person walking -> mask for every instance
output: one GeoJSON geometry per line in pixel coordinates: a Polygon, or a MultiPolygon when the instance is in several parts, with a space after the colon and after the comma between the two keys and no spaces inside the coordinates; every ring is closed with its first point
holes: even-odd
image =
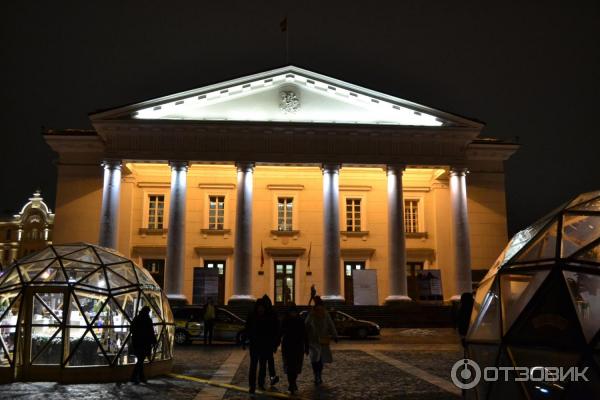
{"type": "Polygon", "coordinates": [[[137,360],[133,370],[131,381],[136,384],[147,381],[144,374],[144,361],[146,357],[150,358],[153,346],[155,346],[157,342],[150,313],[150,307],[144,306],[133,320],[131,324],[131,344],[133,352],[137,360]]]}
{"type": "Polygon", "coordinates": [[[207,345],[207,344],[212,345],[212,341],[216,316],[216,312],[214,304],[212,298],[208,298],[207,303],[204,308],[204,313],[203,317],[204,323],[204,344],[207,345]]]}
{"type": "Polygon", "coordinates": [[[293,395],[298,390],[297,379],[302,370],[304,355],[309,353],[308,346],[308,339],[306,333],[306,328],[303,320],[299,313],[295,303],[291,302],[284,318],[281,327],[282,338],[281,345],[281,350],[284,370],[287,376],[288,382],[288,390],[293,395]]]}
{"type": "Polygon", "coordinates": [[[247,318],[242,341],[243,347],[247,340],[249,343],[250,363],[249,368],[249,393],[254,394],[256,390],[257,378],[257,365],[258,367],[258,388],[265,391],[266,366],[268,358],[273,355],[273,338],[274,334],[271,319],[267,314],[264,300],[262,298],[256,301],[256,302],[253,310],[247,318]]]}
{"type": "Polygon", "coordinates": [[[308,315],[305,322],[307,331],[310,359],[314,375],[314,383],[319,386],[322,382],[322,372],[325,363],[331,363],[333,359],[330,347],[330,342],[332,339],[337,342],[338,338],[337,332],[334,324],[321,298],[317,295],[314,300],[315,305],[308,315]]]}
{"type": "Polygon", "coordinates": [[[314,284],[312,284],[310,290],[310,298],[308,303],[309,307],[314,300],[317,294],[316,288],[314,284]]]}
{"type": "Polygon", "coordinates": [[[273,386],[279,382],[280,378],[277,376],[275,366],[274,360],[274,356],[280,343],[280,328],[279,319],[273,307],[271,300],[268,295],[265,294],[262,299],[264,303],[267,316],[269,323],[271,327],[272,338],[272,351],[269,355],[267,361],[270,380],[270,385],[273,386]]]}

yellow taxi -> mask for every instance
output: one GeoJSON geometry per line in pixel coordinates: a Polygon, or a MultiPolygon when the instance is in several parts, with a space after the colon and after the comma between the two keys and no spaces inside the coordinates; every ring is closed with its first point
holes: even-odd
{"type": "MultiPolygon", "coordinates": [[[[204,311],[204,307],[200,306],[185,306],[172,308],[175,321],[175,343],[179,345],[187,344],[191,343],[195,340],[203,340],[204,336],[204,323],[203,319],[204,311]]],[[[245,321],[236,315],[222,308],[215,307],[216,315],[213,334],[213,340],[222,341],[231,341],[239,344],[241,340],[241,334],[245,325],[245,321]]]]}

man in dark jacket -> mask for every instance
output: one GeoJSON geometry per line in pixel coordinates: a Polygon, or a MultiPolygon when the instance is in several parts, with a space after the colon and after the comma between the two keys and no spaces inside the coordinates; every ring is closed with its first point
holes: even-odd
{"type": "Polygon", "coordinates": [[[281,348],[284,370],[287,375],[289,385],[288,389],[292,395],[298,390],[297,383],[297,377],[301,372],[303,363],[304,355],[309,352],[307,335],[304,320],[299,314],[296,306],[293,302],[288,304],[288,310],[283,320],[281,327],[282,339],[281,344],[281,348]]]}
{"type": "Polygon", "coordinates": [[[258,385],[261,390],[265,389],[264,387],[266,375],[266,366],[269,355],[272,355],[272,346],[273,338],[272,325],[266,311],[265,305],[263,299],[256,300],[254,309],[249,315],[246,321],[244,332],[244,339],[242,343],[249,341],[250,362],[249,371],[249,390],[251,394],[256,392],[256,376],[257,364],[259,369],[258,376],[258,385]]]}
{"type": "Polygon", "coordinates": [[[269,355],[267,359],[271,387],[279,382],[279,378],[276,374],[275,366],[274,361],[274,354],[279,346],[281,338],[279,319],[273,307],[271,300],[268,295],[265,294],[262,298],[264,304],[267,317],[271,326],[272,338],[272,351],[269,355]]]}
{"type": "Polygon", "coordinates": [[[150,317],[150,309],[148,306],[144,306],[133,320],[131,326],[131,345],[133,354],[136,356],[137,361],[134,368],[131,380],[136,384],[141,383],[139,381],[146,382],[143,369],[145,357],[150,358],[153,346],[157,343],[153,326],[152,320],[150,317]]]}

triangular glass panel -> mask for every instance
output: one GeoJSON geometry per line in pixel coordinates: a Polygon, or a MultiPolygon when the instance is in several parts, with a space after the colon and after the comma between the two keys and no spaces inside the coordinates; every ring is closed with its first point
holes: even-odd
{"type": "Polygon", "coordinates": [[[518,274],[505,274],[500,276],[501,299],[503,323],[503,332],[506,333],[516,318],[527,304],[547,276],[549,272],[549,270],[518,274]]]}
{"type": "Polygon", "coordinates": [[[487,279],[489,280],[482,281],[479,285],[477,289],[474,297],[474,301],[471,315],[470,324],[472,325],[477,318],[481,310],[481,308],[492,284],[494,281],[494,279],[487,279]]]}
{"type": "Polygon", "coordinates": [[[61,262],[67,275],[68,281],[70,283],[75,283],[88,275],[99,268],[99,265],[64,259],[62,259],[61,262]]]}
{"type": "Polygon", "coordinates": [[[38,252],[32,254],[20,260],[20,262],[23,262],[30,263],[35,261],[52,259],[57,257],[51,247],[42,250],[38,252]]]}
{"type": "Polygon", "coordinates": [[[162,360],[164,355],[165,345],[167,343],[164,339],[164,335],[165,331],[162,325],[155,325],[154,327],[155,329],[157,344],[154,349],[153,360],[162,360]]]}
{"type": "Polygon", "coordinates": [[[53,325],[60,324],[62,321],[64,294],[60,291],[55,293],[35,293],[33,297],[32,314],[32,318],[31,323],[36,324],[53,325]]]}
{"type": "Polygon", "coordinates": [[[583,247],[600,237],[600,215],[581,215],[565,214],[563,221],[562,246],[562,257],[567,258],[583,247]]]}
{"type": "Polygon", "coordinates": [[[128,261],[127,263],[114,264],[106,267],[106,271],[110,270],[119,275],[126,280],[132,284],[137,285],[138,280],[135,273],[134,268],[132,263],[128,261]]]}
{"type": "Polygon", "coordinates": [[[62,258],[74,261],[80,261],[88,263],[97,264],[101,263],[93,249],[90,247],[88,247],[70,254],[66,255],[62,258]]]}
{"type": "Polygon", "coordinates": [[[97,253],[100,258],[101,262],[105,264],[109,264],[126,262],[130,261],[128,259],[122,256],[106,250],[101,248],[96,248],[97,253]]]}
{"type": "Polygon", "coordinates": [[[586,345],[586,341],[582,331],[572,301],[564,301],[570,297],[564,278],[560,273],[554,273],[548,279],[547,283],[534,295],[526,309],[518,315],[510,330],[504,339],[508,343],[523,346],[533,346],[563,349],[580,349],[586,345]]]}
{"type": "Polygon", "coordinates": [[[61,328],[56,326],[31,326],[31,362],[35,365],[54,365],[61,364],[63,352],[63,343],[62,339],[61,328]]]}
{"type": "Polygon", "coordinates": [[[531,242],[513,262],[524,262],[556,258],[556,252],[557,228],[557,222],[553,222],[532,244],[531,242]]]}
{"type": "MultiPolygon", "coordinates": [[[[98,324],[105,326],[125,327],[129,326],[129,321],[127,317],[121,309],[117,302],[110,297],[108,301],[104,307],[98,319],[98,324]]],[[[124,331],[120,327],[119,332],[124,331]]],[[[126,330],[129,328],[123,328],[126,330]]]]}
{"type": "MultiPolygon", "coordinates": [[[[509,352],[516,367],[527,367],[530,371],[535,367],[561,367],[566,369],[577,366],[581,357],[579,353],[562,352],[555,349],[543,350],[537,349],[533,347],[527,347],[509,346],[509,352]]],[[[552,382],[537,381],[526,381],[524,384],[532,399],[540,398],[549,399],[561,399],[564,393],[564,388],[569,385],[570,380],[562,381],[560,385],[556,385],[552,382]]],[[[536,376],[536,372],[530,372],[531,376],[536,376]]],[[[538,371],[538,375],[544,371],[538,371]]]]}
{"type": "MultiPolygon", "coordinates": [[[[482,370],[487,367],[495,367],[499,350],[499,345],[469,344],[467,349],[469,358],[476,362],[482,370]]],[[[481,378],[480,382],[474,389],[477,394],[477,399],[486,399],[486,398],[490,383],[481,378]]]]}
{"type": "Polygon", "coordinates": [[[498,259],[495,264],[499,267],[510,261],[513,257],[516,254],[536,236],[549,222],[550,218],[546,217],[538,221],[532,225],[520,231],[514,235],[503,253],[502,259],[498,259]]]}
{"type": "Polygon", "coordinates": [[[145,285],[153,286],[154,287],[158,290],[160,290],[160,288],[154,280],[148,271],[143,268],[135,267],[135,271],[139,280],[140,284],[145,285]]]}
{"type": "Polygon", "coordinates": [[[3,335],[0,335],[0,367],[9,367],[12,360],[12,354],[9,353],[6,349],[6,344],[4,340],[3,335]]]}
{"type": "Polygon", "coordinates": [[[109,327],[103,327],[94,329],[96,336],[100,343],[100,347],[104,350],[104,353],[108,359],[108,361],[111,365],[114,362],[122,346],[121,341],[126,338],[127,333],[117,332],[116,333],[115,328],[109,327]]]}
{"type": "Polygon", "coordinates": [[[8,269],[5,273],[4,278],[0,287],[4,288],[5,287],[9,287],[14,285],[21,284],[21,278],[19,274],[18,268],[19,267],[15,266],[8,269]]]}
{"type": "Polygon", "coordinates": [[[15,339],[17,336],[17,328],[14,326],[3,326],[0,330],[0,339],[2,342],[2,346],[6,356],[8,357],[8,362],[12,362],[14,360],[15,348],[15,339]]]}
{"type": "Polygon", "coordinates": [[[67,255],[86,248],[88,247],[84,245],[53,245],[54,249],[59,256],[65,256],[67,255]]]}
{"type": "Polygon", "coordinates": [[[57,260],[52,262],[48,267],[38,274],[33,280],[33,282],[55,282],[62,283],[67,281],[60,264],[57,260]]]}
{"type": "Polygon", "coordinates": [[[149,291],[145,291],[144,293],[147,297],[154,311],[161,319],[162,321],[163,316],[162,297],[160,292],[149,291]]]}
{"type": "MultiPolygon", "coordinates": [[[[527,399],[527,398],[520,383],[515,381],[514,379],[499,379],[491,383],[490,393],[488,397],[490,399],[527,399]]],[[[505,349],[500,352],[497,366],[501,367],[514,367],[512,362],[505,349]]]]}
{"type": "Polygon", "coordinates": [[[89,325],[90,321],[82,311],[77,303],[75,296],[71,294],[70,299],[70,303],[68,317],[68,325],[75,326],[81,326],[85,327],[85,326],[89,325]]]}
{"type": "Polygon", "coordinates": [[[104,356],[99,345],[91,331],[80,328],[76,328],[71,337],[72,338],[70,350],[71,351],[70,358],[67,365],[74,366],[89,366],[108,365],[108,362],[104,356]],[[79,336],[84,332],[86,333],[83,337],[79,336]]]}
{"type": "Polygon", "coordinates": [[[139,294],[139,290],[125,293],[112,296],[120,307],[125,313],[126,316],[128,316],[130,321],[137,315],[137,307],[139,294]]]}
{"type": "Polygon", "coordinates": [[[112,271],[110,267],[106,267],[106,274],[108,278],[109,289],[113,290],[134,285],[134,284],[125,279],[120,275],[119,274],[112,271]]]}
{"type": "Polygon", "coordinates": [[[600,329],[600,276],[585,273],[568,271],[563,271],[564,276],[571,295],[582,329],[587,341],[590,342],[600,329]]]}
{"type": "Polygon", "coordinates": [[[165,359],[172,358],[173,352],[173,348],[174,342],[173,342],[175,331],[175,326],[171,325],[165,325],[165,334],[164,338],[165,342],[165,351],[164,355],[165,359]]]}
{"type": "Polygon", "coordinates": [[[600,243],[598,243],[598,244],[590,248],[575,256],[574,258],[578,260],[596,262],[596,263],[600,263],[600,243]]]}
{"type": "Polygon", "coordinates": [[[81,306],[81,310],[84,314],[90,324],[97,324],[96,318],[101,311],[103,306],[107,299],[107,296],[99,293],[94,293],[80,290],[76,290],[74,293],[78,301],[81,306]]]}
{"type": "Polygon", "coordinates": [[[497,282],[486,295],[483,301],[480,314],[475,323],[471,327],[469,334],[469,340],[500,341],[501,336],[500,311],[500,302],[498,294],[497,282]]]}
{"type": "Polygon", "coordinates": [[[146,295],[142,294],[139,299],[138,308],[136,315],[140,312],[143,307],[148,306],[150,309],[150,316],[154,324],[155,323],[161,323],[162,319],[160,315],[158,314],[153,305],[146,295]]]}
{"type": "Polygon", "coordinates": [[[19,312],[22,296],[20,296],[20,291],[13,291],[9,292],[0,293],[0,326],[12,326],[17,325],[18,318],[19,312]]]}
{"type": "Polygon", "coordinates": [[[174,320],[171,308],[170,307],[168,299],[164,293],[163,291],[162,295],[163,307],[163,318],[166,324],[167,323],[174,323],[174,320]]]}
{"type": "Polygon", "coordinates": [[[95,289],[95,290],[106,291],[108,290],[108,286],[106,281],[106,277],[104,273],[103,268],[99,268],[98,270],[90,274],[78,282],[77,281],[77,285],[85,285],[95,289]]]}
{"type": "Polygon", "coordinates": [[[600,191],[591,191],[593,192],[589,192],[581,194],[568,204],[567,208],[575,207],[576,208],[583,204],[581,203],[586,203],[591,200],[597,197],[600,197],[600,191]]]}
{"type": "Polygon", "coordinates": [[[30,263],[20,264],[19,267],[23,281],[26,282],[31,281],[42,271],[48,266],[55,263],[56,260],[43,260],[39,261],[30,263]]]}

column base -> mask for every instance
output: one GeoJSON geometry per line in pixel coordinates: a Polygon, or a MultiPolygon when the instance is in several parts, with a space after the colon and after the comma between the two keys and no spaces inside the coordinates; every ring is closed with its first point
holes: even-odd
{"type": "Polygon", "coordinates": [[[172,307],[183,306],[187,305],[187,299],[184,295],[180,294],[167,294],[167,297],[169,301],[170,306],[172,307]]]}
{"type": "Polygon", "coordinates": [[[232,295],[226,304],[231,305],[244,305],[251,304],[255,302],[256,302],[256,298],[254,296],[250,295],[232,295]]]}
{"type": "Polygon", "coordinates": [[[387,297],[386,296],[385,303],[388,304],[394,304],[413,301],[412,300],[409,296],[403,295],[391,295],[387,297]]]}
{"type": "Polygon", "coordinates": [[[345,300],[343,296],[337,295],[322,295],[324,296],[320,296],[323,301],[326,305],[338,305],[345,304],[345,300]]]}
{"type": "Polygon", "coordinates": [[[460,302],[461,298],[461,295],[459,294],[455,294],[457,295],[453,295],[450,299],[450,302],[460,302]]]}

